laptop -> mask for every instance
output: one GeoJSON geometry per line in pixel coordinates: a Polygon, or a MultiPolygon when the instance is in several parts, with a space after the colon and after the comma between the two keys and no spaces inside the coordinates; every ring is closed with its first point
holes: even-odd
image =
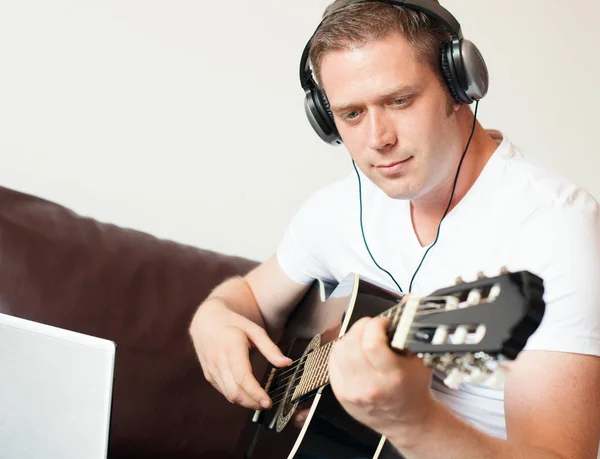
{"type": "Polygon", "coordinates": [[[0,459],[103,459],[107,457],[116,347],[114,342],[50,326],[0,313],[0,459]]]}

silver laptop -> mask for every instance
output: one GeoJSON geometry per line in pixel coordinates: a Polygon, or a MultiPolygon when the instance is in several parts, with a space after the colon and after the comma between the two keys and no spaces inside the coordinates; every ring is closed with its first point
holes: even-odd
{"type": "Polygon", "coordinates": [[[115,356],[115,342],[41,324],[0,313],[0,459],[105,459],[107,455],[115,356]]]}

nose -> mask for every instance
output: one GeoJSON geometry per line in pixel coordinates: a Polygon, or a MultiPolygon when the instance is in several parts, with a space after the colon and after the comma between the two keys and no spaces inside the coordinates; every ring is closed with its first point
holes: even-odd
{"type": "Polygon", "coordinates": [[[373,150],[387,150],[396,143],[397,139],[395,128],[391,119],[387,115],[384,110],[374,109],[369,112],[369,126],[368,139],[369,147],[373,150]]]}

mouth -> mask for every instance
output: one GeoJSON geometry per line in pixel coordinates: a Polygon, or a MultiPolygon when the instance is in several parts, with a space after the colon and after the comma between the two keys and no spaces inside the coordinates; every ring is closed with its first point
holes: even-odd
{"type": "Polygon", "coordinates": [[[385,176],[392,176],[399,173],[405,168],[407,164],[412,158],[412,156],[404,160],[397,161],[375,166],[376,170],[381,174],[385,176]]]}

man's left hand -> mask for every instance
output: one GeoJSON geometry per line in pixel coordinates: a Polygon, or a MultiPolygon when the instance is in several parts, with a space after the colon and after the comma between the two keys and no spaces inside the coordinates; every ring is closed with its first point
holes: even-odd
{"type": "Polygon", "coordinates": [[[335,396],[347,412],[357,420],[383,435],[389,435],[403,426],[422,425],[435,408],[436,403],[430,388],[432,370],[424,366],[419,358],[412,354],[400,355],[390,349],[386,330],[389,320],[382,318],[362,318],[354,324],[344,336],[334,344],[329,363],[330,383],[335,396]]]}

